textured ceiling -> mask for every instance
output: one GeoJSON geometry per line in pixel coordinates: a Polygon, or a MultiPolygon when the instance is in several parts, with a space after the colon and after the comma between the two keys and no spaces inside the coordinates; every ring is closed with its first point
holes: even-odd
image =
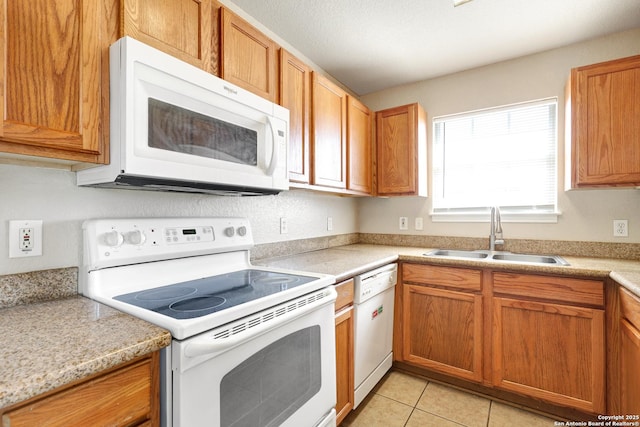
{"type": "Polygon", "coordinates": [[[276,34],[339,81],[360,95],[403,84],[426,79],[542,51],[617,32],[640,27],[640,0],[476,0],[454,7],[453,0],[230,0],[236,5],[276,34]]]}

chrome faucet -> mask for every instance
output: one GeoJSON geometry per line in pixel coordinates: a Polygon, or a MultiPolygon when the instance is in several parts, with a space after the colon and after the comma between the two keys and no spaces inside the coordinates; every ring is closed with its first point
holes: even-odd
{"type": "Polygon", "coordinates": [[[500,210],[498,206],[493,206],[495,207],[491,207],[490,216],[490,251],[495,251],[495,245],[504,245],[504,240],[502,234],[502,230],[500,210]],[[500,238],[496,238],[498,234],[500,238]]]}

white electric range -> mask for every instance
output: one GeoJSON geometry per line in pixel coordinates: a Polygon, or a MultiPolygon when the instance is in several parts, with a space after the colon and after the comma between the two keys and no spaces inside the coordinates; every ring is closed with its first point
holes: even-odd
{"type": "Polygon", "coordinates": [[[249,251],[253,244],[251,228],[246,218],[139,218],[89,220],[84,223],[84,259],[80,279],[80,293],[169,330],[173,337],[171,347],[162,353],[162,425],[171,426],[323,426],[335,425],[335,345],[334,326],[335,276],[252,266],[249,251]]]}

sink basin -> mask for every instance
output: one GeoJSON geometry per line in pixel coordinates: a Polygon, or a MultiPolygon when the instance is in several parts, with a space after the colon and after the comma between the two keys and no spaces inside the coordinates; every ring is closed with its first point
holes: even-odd
{"type": "Polygon", "coordinates": [[[492,255],[492,259],[496,260],[517,262],[524,263],[548,264],[565,265],[570,265],[564,259],[558,256],[536,255],[523,254],[505,253],[497,253],[492,255]]]}
{"type": "Polygon", "coordinates": [[[486,259],[490,254],[486,251],[478,251],[456,250],[452,250],[438,249],[425,254],[427,256],[434,256],[451,257],[460,258],[481,259],[486,259]]]}
{"type": "Polygon", "coordinates": [[[494,261],[502,261],[518,263],[566,266],[570,264],[560,256],[552,255],[540,255],[522,254],[506,252],[492,252],[484,250],[469,251],[467,250],[457,250],[437,249],[424,254],[426,256],[473,259],[477,260],[494,261]]]}

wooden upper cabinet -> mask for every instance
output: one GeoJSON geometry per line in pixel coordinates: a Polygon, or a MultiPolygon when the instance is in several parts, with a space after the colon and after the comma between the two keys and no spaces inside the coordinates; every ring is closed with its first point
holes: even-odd
{"type": "Polygon", "coordinates": [[[399,196],[403,195],[422,196],[427,196],[427,187],[426,164],[427,160],[426,131],[426,114],[419,104],[410,104],[376,112],[377,170],[377,194],[381,196],[399,196]]]}
{"type": "Polygon", "coordinates": [[[15,154],[60,159],[77,162],[108,163],[108,47],[117,37],[117,12],[111,7],[115,2],[90,0],[36,0],[30,1],[4,0],[0,12],[0,19],[3,30],[0,30],[1,61],[0,66],[0,109],[2,120],[0,128],[0,151],[15,154]]]}
{"type": "Polygon", "coordinates": [[[310,117],[311,95],[311,68],[284,49],[280,49],[280,105],[290,110],[289,157],[288,161],[289,167],[289,177],[291,181],[306,184],[310,183],[310,117]]]}
{"type": "Polygon", "coordinates": [[[352,96],[348,96],[347,131],[347,161],[348,165],[347,174],[347,189],[367,194],[371,194],[372,190],[372,138],[371,134],[372,118],[372,114],[369,108],[352,96]]]}
{"type": "Polygon", "coordinates": [[[244,20],[224,7],[220,9],[221,15],[220,47],[221,57],[221,78],[259,95],[273,102],[278,102],[278,75],[277,71],[278,65],[278,45],[244,20]]]}
{"type": "Polygon", "coordinates": [[[209,72],[215,73],[212,59],[213,35],[216,30],[212,13],[212,0],[123,0],[121,4],[122,12],[122,35],[130,36],[142,42],[209,72]]]}
{"type": "Polygon", "coordinates": [[[313,163],[312,184],[337,188],[346,188],[346,167],[347,163],[346,136],[347,95],[345,91],[322,75],[312,72],[313,82],[312,93],[313,105],[312,109],[313,131],[313,163]]]}
{"type": "Polygon", "coordinates": [[[571,144],[571,167],[566,169],[571,171],[571,180],[570,187],[640,186],[640,55],[631,57],[572,69],[569,83],[567,87],[567,131],[566,144],[571,144]]]}

